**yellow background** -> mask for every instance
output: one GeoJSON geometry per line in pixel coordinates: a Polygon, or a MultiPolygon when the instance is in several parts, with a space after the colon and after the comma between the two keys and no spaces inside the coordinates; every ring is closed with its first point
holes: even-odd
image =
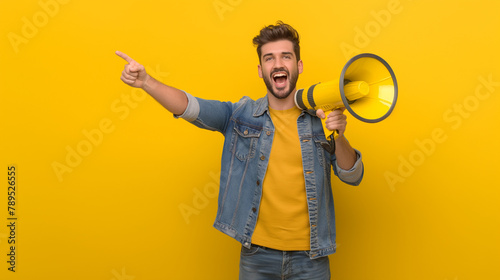
{"type": "Polygon", "coordinates": [[[0,252],[0,279],[126,279],[237,279],[240,245],[212,227],[216,211],[216,190],[222,141],[221,134],[200,130],[172,116],[147,95],[122,83],[119,78],[125,62],[113,53],[119,49],[148,67],[149,72],[162,81],[200,97],[236,101],[245,94],[257,98],[265,94],[265,87],[257,74],[258,59],[251,40],[262,27],[282,19],[300,31],[304,71],[297,84],[299,88],[338,78],[343,65],[354,53],[371,52],[380,55],[392,66],[398,79],[400,96],[395,111],[385,122],[367,125],[350,116],[347,137],[363,153],[366,172],[360,187],[349,187],[334,179],[337,224],[338,252],[330,257],[333,280],[395,279],[435,280],[500,279],[500,220],[499,159],[500,50],[500,2],[492,0],[468,1],[392,0],[318,1],[216,0],[180,1],[124,0],[120,1],[24,0],[0,2],[0,168],[0,252]],[[7,270],[7,167],[13,163],[18,168],[16,273],[7,270]],[[180,209],[190,209],[190,215],[183,215],[180,209]]]}

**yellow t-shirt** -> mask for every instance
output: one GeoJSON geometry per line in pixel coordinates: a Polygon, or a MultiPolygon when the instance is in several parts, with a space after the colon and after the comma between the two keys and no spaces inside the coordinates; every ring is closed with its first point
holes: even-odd
{"type": "Polygon", "coordinates": [[[287,251],[300,250],[310,250],[310,234],[309,219],[301,152],[300,143],[297,126],[297,119],[301,112],[297,107],[287,110],[275,110],[268,108],[275,128],[275,133],[271,150],[268,166],[264,180],[260,208],[255,230],[252,237],[252,243],[274,249],[287,251]]]}

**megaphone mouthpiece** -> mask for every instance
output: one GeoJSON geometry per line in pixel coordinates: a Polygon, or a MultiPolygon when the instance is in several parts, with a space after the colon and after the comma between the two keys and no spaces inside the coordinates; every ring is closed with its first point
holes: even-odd
{"type": "Polygon", "coordinates": [[[347,100],[350,101],[349,104],[354,101],[360,98],[367,96],[369,92],[369,84],[364,81],[356,81],[352,82],[349,82],[345,83],[344,88],[344,94],[347,100]]]}

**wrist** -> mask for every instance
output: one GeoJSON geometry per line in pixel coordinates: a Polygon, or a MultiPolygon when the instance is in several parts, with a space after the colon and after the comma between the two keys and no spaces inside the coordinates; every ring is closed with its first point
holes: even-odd
{"type": "Polygon", "coordinates": [[[142,89],[147,92],[152,88],[153,81],[154,79],[148,74],[146,74],[146,76],[143,83],[142,82],[141,89],[142,89]]]}
{"type": "Polygon", "coordinates": [[[345,135],[342,131],[342,133],[337,132],[337,137],[335,137],[335,141],[337,142],[346,140],[345,135]]]}

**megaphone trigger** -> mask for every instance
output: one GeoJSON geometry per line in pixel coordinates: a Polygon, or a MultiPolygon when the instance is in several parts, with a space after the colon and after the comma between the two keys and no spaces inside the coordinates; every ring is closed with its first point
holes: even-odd
{"type": "Polygon", "coordinates": [[[338,130],[336,130],[332,131],[327,128],[326,123],[328,116],[333,110],[324,111],[325,117],[321,119],[324,133],[326,138],[326,142],[321,143],[322,147],[330,153],[333,154],[335,153],[335,141],[338,137],[339,135],[338,130]]]}
{"type": "MultiPolygon", "coordinates": [[[[333,141],[337,139],[339,135],[337,130],[332,131],[327,128],[326,124],[326,120],[327,120],[330,113],[334,111],[333,110],[329,110],[325,112],[325,117],[321,119],[325,135],[325,136],[332,137],[333,141]]],[[[336,108],[336,110],[339,109],[345,109],[343,108],[336,108]]]]}

